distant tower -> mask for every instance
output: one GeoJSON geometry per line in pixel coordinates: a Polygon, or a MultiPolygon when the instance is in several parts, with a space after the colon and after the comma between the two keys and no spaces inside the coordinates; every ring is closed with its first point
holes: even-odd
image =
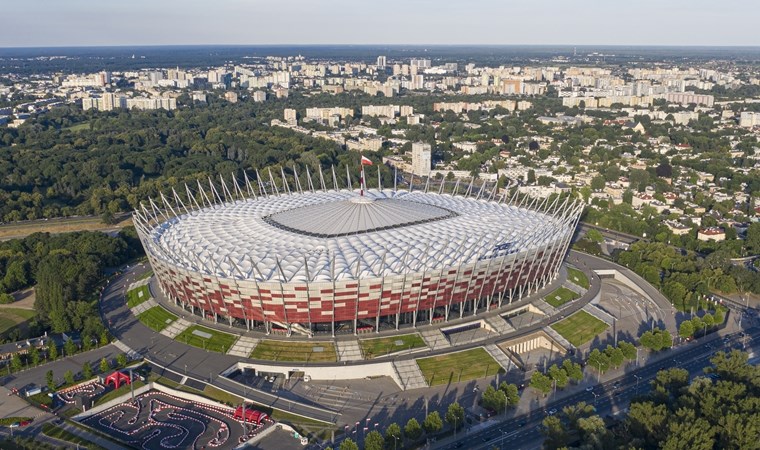
{"type": "Polygon", "coordinates": [[[420,176],[426,176],[430,173],[431,167],[431,148],[430,144],[419,142],[412,143],[412,174],[420,176]]]}
{"type": "Polygon", "coordinates": [[[573,57],[576,57],[577,55],[577,48],[575,47],[574,46],[573,57]]]}
{"type": "Polygon", "coordinates": [[[378,56],[377,59],[377,67],[381,69],[385,69],[386,65],[386,56],[378,56]]]}

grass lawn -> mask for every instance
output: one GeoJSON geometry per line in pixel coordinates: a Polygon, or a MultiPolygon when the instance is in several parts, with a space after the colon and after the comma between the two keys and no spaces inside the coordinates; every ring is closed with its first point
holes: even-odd
{"type": "Polygon", "coordinates": [[[589,281],[585,273],[577,269],[568,267],[567,269],[568,277],[568,281],[579,286],[585,289],[589,289],[590,285],[589,281]]]}
{"type": "Polygon", "coordinates": [[[36,312],[32,310],[17,308],[0,308],[0,334],[2,334],[14,327],[29,320],[35,316],[36,312]]]}
{"type": "Polygon", "coordinates": [[[584,311],[580,311],[557,323],[550,326],[572,344],[577,347],[589,341],[604,330],[608,328],[607,324],[584,311]]]}
{"type": "Polygon", "coordinates": [[[177,320],[177,316],[172,314],[160,306],[155,306],[147,310],[137,316],[140,321],[147,326],[157,332],[159,332],[171,323],[177,320]]]}
{"type": "Polygon", "coordinates": [[[276,361],[330,362],[337,362],[337,354],[333,342],[304,342],[290,341],[262,340],[254,349],[249,358],[276,361]]]}
{"type": "Polygon", "coordinates": [[[147,284],[134,289],[127,291],[126,297],[127,301],[127,305],[130,309],[146,301],[151,297],[147,284]]]}
{"type": "Polygon", "coordinates": [[[68,130],[69,130],[73,132],[76,132],[84,130],[89,130],[90,124],[89,122],[85,122],[77,124],[76,124],[66,128],[63,129],[68,130]]]}
{"type": "MultiPolygon", "coordinates": [[[[109,391],[105,393],[95,400],[95,404],[96,406],[119,397],[123,395],[131,393],[131,389],[130,385],[121,385],[118,389],[109,391]]],[[[135,389],[140,388],[146,384],[139,380],[135,380],[132,384],[135,389]]]]}
{"type": "Polygon", "coordinates": [[[547,303],[556,308],[557,308],[566,303],[579,297],[578,294],[564,287],[560,287],[546,296],[544,299],[547,303]]]}
{"type": "Polygon", "coordinates": [[[475,349],[434,357],[417,359],[416,361],[423,375],[431,386],[475,379],[492,376],[498,373],[504,373],[503,369],[484,348],[476,348],[475,349]]]}
{"type": "Polygon", "coordinates": [[[185,330],[176,337],[175,340],[204,349],[225,353],[229,350],[238,338],[238,336],[195,325],[193,325],[185,330]],[[211,336],[208,338],[194,333],[195,331],[207,334],[211,336]]]}
{"type": "Polygon", "coordinates": [[[367,339],[358,340],[365,359],[370,359],[391,353],[403,350],[408,350],[427,346],[418,333],[383,338],[367,339]]]}

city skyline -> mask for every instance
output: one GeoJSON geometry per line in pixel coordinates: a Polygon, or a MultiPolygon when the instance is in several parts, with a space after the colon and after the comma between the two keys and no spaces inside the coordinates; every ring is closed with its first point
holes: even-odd
{"type": "Polygon", "coordinates": [[[718,4],[704,0],[677,0],[664,3],[653,0],[641,0],[635,7],[615,1],[602,4],[589,0],[568,3],[553,2],[545,8],[487,0],[476,3],[433,2],[428,0],[405,2],[395,0],[358,6],[345,0],[331,0],[324,2],[289,1],[286,5],[273,3],[259,4],[237,0],[215,4],[213,9],[196,0],[149,3],[144,0],[123,4],[85,0],[74,0],[64,3],[46,1],[9,4],[5,9],[7,16],[12,18],[0,33],[0,47],[163,45],[304,45],[348,44],[363,45],[585,45],[760,46],[760,37],[750,32],[754,18],[760,16],[760,5],[742,3],[732,0],[718,4]]]}

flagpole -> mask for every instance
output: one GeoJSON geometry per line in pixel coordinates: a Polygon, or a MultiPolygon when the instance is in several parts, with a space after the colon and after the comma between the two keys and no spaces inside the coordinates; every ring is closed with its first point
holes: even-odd
{"type": "Polygon", "coordinates": [[[365,175],[364,170],[364,166],[363,162],[360,162],[361,169],[360,180],[360,196],[364,197],[365,182],[364,177],[365,175]]]}

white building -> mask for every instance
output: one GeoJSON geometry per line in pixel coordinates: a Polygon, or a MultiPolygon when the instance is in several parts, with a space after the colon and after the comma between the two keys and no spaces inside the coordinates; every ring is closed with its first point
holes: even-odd
{"type": "Polygon", "coordinates": [[[431,169],[431,148],[430,144],[419,142],[412,143],[412,173],[419,176],[427,176],[431,169]]]}

